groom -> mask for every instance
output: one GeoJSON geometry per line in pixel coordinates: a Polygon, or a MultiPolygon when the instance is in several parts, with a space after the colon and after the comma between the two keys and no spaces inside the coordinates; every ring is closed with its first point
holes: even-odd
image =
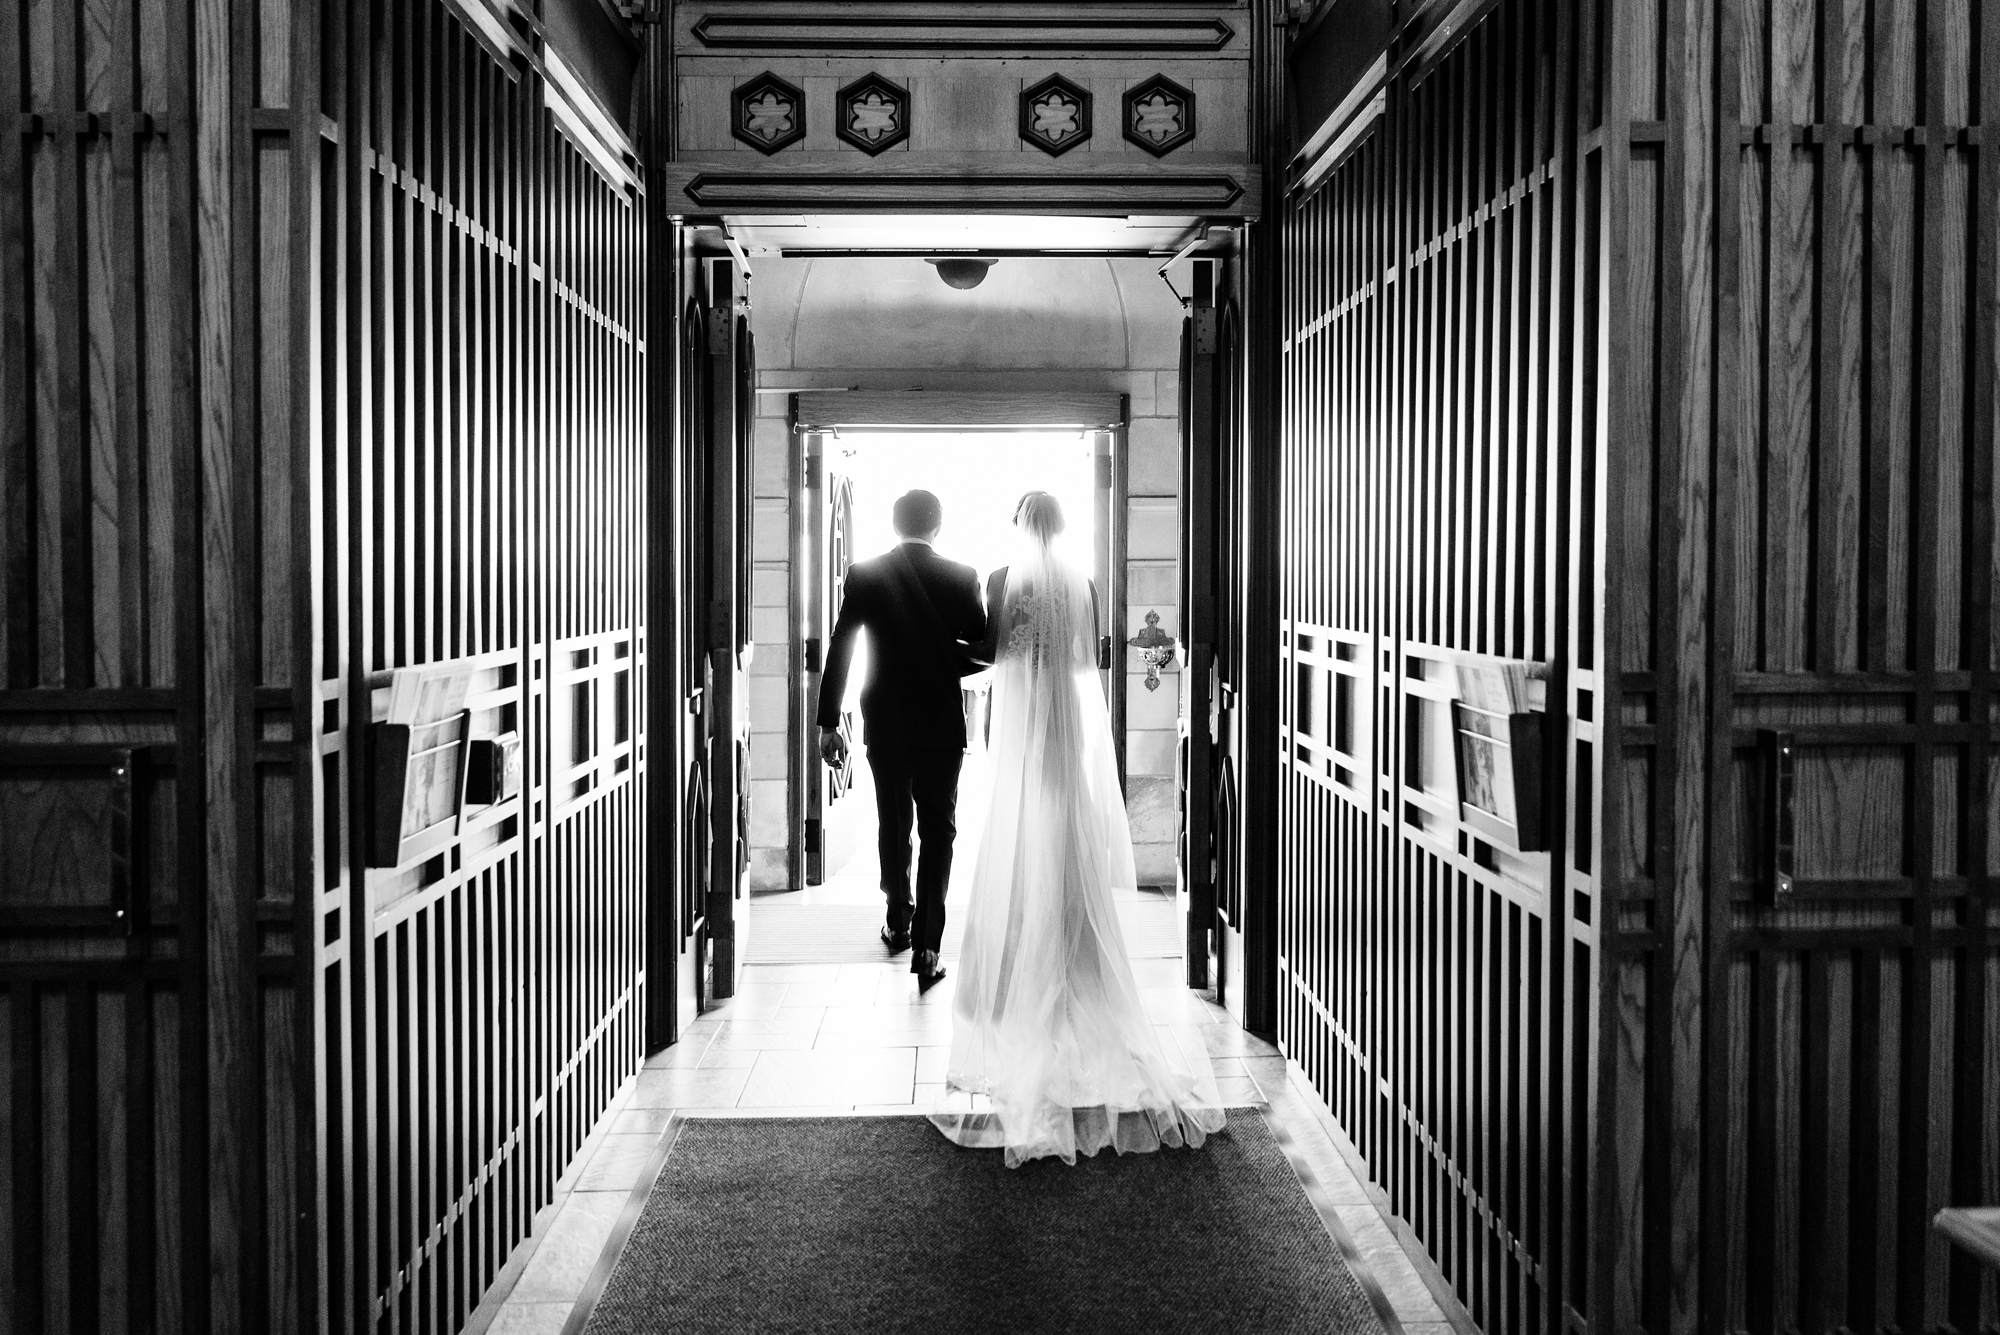
{"type": "Polygon", "coordinates": [[[942,524],[942,506],[933,493],[914,489],[896,500],[892,515],[900,545],[880,557],[854,564],[847,572],[842,603],[825,659],[817,713],[821,754],[831,766],[845,762],[846,744],[838,730],[854,636],[865,626],[870,636],[869,674],[861,695],[865,742],[876,791],[881,885],[887,899],[887,922],[880,935],[892,954],[915,946],[911,968],[925,990],[945,975],[938,962],[944,923],[944,899],[951,865],[957,783],[967,740],[958,679],[982,668],[965,651],[985,638],[986,624],[974,569],[937,556],[931,546],[942,524]],[[913,805],[921,846],[913,906],[910,870],[913,805]]]}

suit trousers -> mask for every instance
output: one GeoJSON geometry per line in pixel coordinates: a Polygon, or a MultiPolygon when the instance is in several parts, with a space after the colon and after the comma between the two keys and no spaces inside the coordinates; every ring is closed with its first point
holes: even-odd
{"type": "Polygon", "coordinates": [[[964,753],[961,749],[888,746],[871,743],[867,749],[876,795],[878,818],[878,849],[888,928],[894,933],[909,932],[916,950],[936,950],[940,948],[945,918],[944,901],[951,868],[957,788],[964,753]],[[912,810],[921,844],[913,898],[911,876],[912,810]]]}

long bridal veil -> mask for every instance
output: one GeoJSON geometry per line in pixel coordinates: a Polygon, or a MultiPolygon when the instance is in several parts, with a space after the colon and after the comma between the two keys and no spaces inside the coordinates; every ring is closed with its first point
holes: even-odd
{"type": "Polygon", "coordinates": [[[1108,1145],[1121,1153],[1200,1143],[1225,1122],[1210,1065],[1180,1050],[1170,1030],[1156,1029],[1144,1006],[1126,952],[1115,897],[1137,891],[1131,838],[1117,773],[1108,714],[1096,674],[1096,631],[1091,588],[1083,575],[1052,555],[1045,531],[1010,570],[999,616],[989,747],[991,789],[982,842],[974,863],[955,1003],[946,1097],[930,1117],[941,1130],[960,1145],[1003,1148],[1009,1168],[1031,1158],[1056,1155],[1069,1164],[1108,1145]]]}

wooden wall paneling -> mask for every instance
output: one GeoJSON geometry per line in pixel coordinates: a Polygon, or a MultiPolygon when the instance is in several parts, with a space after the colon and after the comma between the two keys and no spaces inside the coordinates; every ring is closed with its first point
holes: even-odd
{"type": "MultiPolygon", "coordinates": [[[[1577,688],[1576,609],[1589,536],[1573,499],[1593,431],[1599,366],[1585,320],[1601,291],[1586,238],[1594,196],[1578,188],[1577,8],[1554,3],[1488,6],[1432,50],[1418,24],[1397,35],[1383,101],[1349,100],[1359,113],[1349,132],[1296,133],[1333,147],[1331,165],[1303,162],[1287,209],[1283,514],[1280,846],[1292,852],[1279,884],[1279,1037],[1328,1100],[1379,1185],[1482,1327],[1525,1330],[1577,1323],[1562,1310],[1589,1186],[1572,1184],[1577,1128],[1592,1127],[1589,1009],[1572,989],[1590,978],[1588,919],[1578,923],[1571,867],[1493,844],[1462,820],[1449,729],[1461,674],[1505,659],[1544,680],[1550,719],[1569,719],[1577,688]]],[[[1552,772],[1589,804],[1596,775],[1565,764],[1552,772]]],[[[1547,735],[1548,760],[1563,760],[1580,734],[1566,726],[1547,735]]],[[[1571,855],[1565,821],[1556,820],[1552,846],[1571,855]]]]}
{"type": "Polygon", "coordinates": [[[456,843],[416,866],[365,868],[366,829],[331,800],[314,822],[319,847],[346,846],[338,866],[320,868],[318,1016],[326,1283],[316,1321],[331,1329],[451,1330],[463,1323],[642,1049],[650,652],[642,547],[651,470],[646,456],[643,202],[628,179],[603,174],[624,150],[576,140],[592,127],[555,113],[539,46],[466,10],[425,3],[388,13],[334,5],[324,25],[321,164],[330,163],[319,272],[330,276],[317,365],[329,464],[319,498],[326,552],[314,574],[344,611],[310,618],[343,705],[323,749],[346,769],[347,811],[366,810],[366,725],[381,716],[394,670],[453,662],[469,667],[474,735],[516,732],[524,739],[525,790],[507,801],[466,811],[456,843]]]}
{"type": "Polygon", "coordinates": [[[1622,1323],[1699,1322],[1758,1330],[1981,1323],[1990,1299],[1926,1224],[1940,1204],[1980,1192],[1991,1141],[1965,1119],[1988,1082],[1980,1016],[1989,1008],[1987,889],[1964,850],[1989,838],[1966,757],[1991,743],[1991,712],[1971,709],[1990,651],[1962,633],[1986,613],[1972,581],[1990,578],[1990,446],[1972,433],[1991,391],[1991,311],[1978,312],[1978,212],[1971,89],[1991,36],[1960,6],[1929,13],[1731,4],[1618,13],[1624,50],[1663,33],[1666,53],[1615,66],[1606,158],[1614,212],[1613,367],[1627,419],[1607,512],[1636,519],[1612,557],[1605,598],[1625,700],[1603,720],[1632,781],[1606,784],[1602,860],[1611,873],[1605,1022],[1630,1035],[1603,1064],[1607,1137],[1622,1106],[1672,1109],[1631,1151],[1606,1150],[1600,1306],[1622,1323]],[[1796,880],[1775,902],[1760,871],[1770,842],[1755,796],[1769,778],[1752,745],[1758,727],[1789,734],[1798,778],[1796,880]],[[1636,512],[1619,498],[1685,497],[1636,512]]]}
{"type": "Polygon", "coordinates": [[[0,1320],[17,1329],[122,1327],[133,1321],[188,1322],[209,1309],[206,1242],[213,1215],[227,1220],[241,1202],[212,1200],[201,1166],[211,1135],[202,1022],[204,948],[210,933],[202,741],[210,694],[203,658],[200,468],[191,373],[195,305],[191,44],[159,41],[158,26],[176,15],[61,5],[0,15],[10,117],[0,209],[0,387],[8,427],[0,444],[0,486],[7,536],[0,693],[0,779],[19,840],[0,890],[0,972],[9,994],[11,1156],[0,1170],[11,1243],[0,1266],[0,1320]],[[129,761],[73,768],[105,747],[129,761]]]}
{"type": "MultiPolygon", "coordinates": [[[[1960,1045],[1952,1066],[1958,1077],[1953,1112],[1952,1200],[2000,1200],[2000,1135],[1990,1114],[2000,1082],[2000,916],[1994,881],[1995,737],[1974,734],[1965,750],[1956,816],[1962,833],[1956,854],[1966,881],[1970,948],[1959,954],[1960,985],[1954,1022],[1960,1045]]],[[[1968,191],[1974,238],[1970,266],[1965,496],[1967,570],[1963,643],[1970,676],[1964,716],[1972,720],[1995,719],[1995,672],[2000,663],[2000,625],[1994,614],[1996,575],[2000,575],[2000,535],[1996,534],[1995,458],[2000,445],[2000,249],[2000,166],[1994,162],[1991,125],[1982,124],[1968,191]]],[[[1965,1255],[1952,1256],[1946,1315],[1960,1329],[2000,1325],[2000,1281],[1976,1268],[1965,1255]]],[[[2000,27],[1986,16],[1974,29],[1976,40],[1967,57],[1982,123],[1992,120],[1988,110],[2000,86],[2000,27]]]]}

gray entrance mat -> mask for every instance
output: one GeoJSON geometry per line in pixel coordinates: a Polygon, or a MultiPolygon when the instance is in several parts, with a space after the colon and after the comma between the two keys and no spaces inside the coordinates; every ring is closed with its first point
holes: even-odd
{"type": "Polygon", "coordinates": [[[1234,1109],[1228,1126],[1199,1149],[1049,1162],[1007,1170],[999,1152],[959,1149],[920,1117],[690,1120],[684,1123],[588,1318],[588,1335],[652,1333],[1063,1331],[1118,1332],[1382,1332],[1382,1325],[1259,1111],[1234,1109]]]}

